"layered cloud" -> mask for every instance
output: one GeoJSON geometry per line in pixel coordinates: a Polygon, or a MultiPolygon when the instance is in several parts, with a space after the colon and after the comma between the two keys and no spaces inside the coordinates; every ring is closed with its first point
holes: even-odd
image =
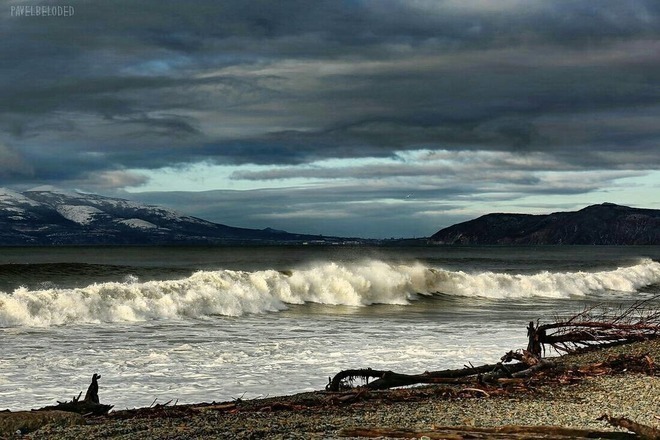
{"type": "Polygon", "coordinates": [[[382,192],[375,191],[373,200],[385,200],[403,177],[425,176],[440,196],[444,187],[433,175],[453,176],[453,184],[476,198],[494,193],[493,188],[517,184],[519,197],[555,189],[557,194],[603,191],[619,176],[638,176],[659,169],[660,113],[660,3],[651,0],[553,1],[356,0],[346,1],[199,1],[187,3],[160,0],[97,2],[69,0],[76,13],[71,17],[25,17],[10,14],[10,6],[44,3],[7,1],[0,19],[5,43],[0,46],[1,71],[0,106],[0,184],[20,186],[45,183],[91,190],[139,188],[160,170],[200,165],[237,166],[230,180],[268,188],[273,182],[296,178],[329,193],[380,176],[382,192]],[[477,187],[461,163],[487,162],[477,187]],[[564,185],[548,185],[545,173],[562,173],[564,185]],[[572,177],[578,174],[593,176],[589,184],[572,177]],[[331,160],[348,161],[340,166],[327,166],[331,160]],[[351,166],[351,160],[372,162],[351,166]],[[415,159],[399,160],[409,154],[415,159]]]}

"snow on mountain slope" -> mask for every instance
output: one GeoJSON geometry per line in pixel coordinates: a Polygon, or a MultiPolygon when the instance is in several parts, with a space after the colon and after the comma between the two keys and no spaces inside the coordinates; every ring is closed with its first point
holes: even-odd
{"type": "Polygon", "coordinates": [[[93,194],[79,193],[73,193],[60,190],[50,190],[46,191],[38,188],[24,192],[30,197],[53,206],[69,205],[76,206],[87,206],[95,208],[110,215],[126,219],[131,218],[135,218],[150,222],[157,226],[162,223],[181,222],[189,222],[209,226],[214,225],[214,223],[193,217],[187,216],[171,209],[161,207],[142,204],[123,199],[113,198],[93,194]]]}
{"type": "Polygon", "coordinates": [[[94,206],[74,205],[60,205],[55,208],[63,217],[76,223],[83,225],[89,225],[94,219],[95,215],[104,212],[94,206]]]}
{"type": "Polygon", "coordinates": [[[119,220],[118,223],[134,228],[139,229],[151,229],[158,228],[158,226],[150,222],[145,221],[140,219],[133,218],[129,219],[119,220]]]}
{"type": "Polygon", "coordinates": [[[168,208],[141,204],[127,200],[91,194],[64,191],[50,187],[38,187],[21,193],[6,189],[0,189],[0,245],[106,244],[155,244],[264,243],[315,240],[319,237],[295,234],[270,229],[258,230],[232,227],[181,214],[168,208]]]}
{"type": "Polygon", "coordinates": [[[20,193],[4,188],[0,188],[0,207],[10,205],[24,204],[32,206],[36,206],[39,204],[20,193]]]}

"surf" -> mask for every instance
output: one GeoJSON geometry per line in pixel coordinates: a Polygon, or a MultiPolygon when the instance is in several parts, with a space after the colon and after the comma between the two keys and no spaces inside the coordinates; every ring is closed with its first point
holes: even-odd
{"type": "Polygon", "coordinates": [[[373,259],[354,262],[321,261],[305,264],[287,271],[269,270],[244,271],[236,270],[200,270],[184,278],[142,282],[134,276],[127,276],[124,281],[97,283],[78,288],[56,288],[30,289],[22,287],[10,292],[0,292],[0,327],[32,326],[40,327],[109,322],[131,322],[179,319],[203,319],[213,316],[239,317],[248,314],[272,313],[287,309],[290,305],[309,303],[361,307],[377,304],[405,305],[422,297],[440,294],[475,299],[484,298],[501,300],[538,297],[562,299],[586,297],[595,292],[637,292],[640,288],[660,283],[660,263],[649,259],[642,259],[635,264],[605,271],[550,272],[544,271],[528,274],[514,274],[501,272],[449,270],[419,262],[395,263],[373,259]]]}

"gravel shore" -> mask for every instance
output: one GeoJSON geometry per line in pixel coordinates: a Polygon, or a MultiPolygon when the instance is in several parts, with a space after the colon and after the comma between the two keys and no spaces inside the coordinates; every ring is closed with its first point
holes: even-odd
{"type": "MultiPolygon", "coordinates": [[[[454,426],[461,425],[490,427],[506,425],[551,425],[604,431],[614,429],[596,419],[604,413],[619,417],[625,416],[639,423],[660,427],[660,378],[657,365],[655,375],[627,372],[586,377],[564,384],[560,383],[540,384],[506,392],[485,394],[468,390],[465,385],[452,387],[430,386],[396,391],[370,392],[370,398],[344,401],[342,395],[320,392],[249,401],[164,407],[112,412],[109,416],[90,420],[87,425],[63,428],[48,426],[20,438],[37,439],[202,439],[339,439],[340,429],[349,427],[429,429],[435,426],[454,426]]],[[[581,365],[598,362],[622,354],[648,354],[650,359],[660,362],[660,340],[630,344],[562,357],[557,362],[569,365],[581,365]]]]}

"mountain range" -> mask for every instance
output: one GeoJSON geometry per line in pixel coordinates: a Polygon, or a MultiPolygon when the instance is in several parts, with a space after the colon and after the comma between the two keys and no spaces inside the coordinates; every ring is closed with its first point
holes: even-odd
{"type": "MultiPolygon", "coordinates": [[[[47,186],[21,192],[0,188],[0,246],[53,245],[108,245],[231,244],[342,244],[378,243],[378,240],[371,240],[299,234],[273,229],[251,229],[228,226],[185,215],[170,209],[92,194],[63,191],[47,186]]],[[[458,245],[543,245],[547,244],[620,245],[660,245],[660,210],[634,208],[606,203],[571,212],[557,212],[546,215],[492,213],[442,229],[425,240],[403,240],[398,243],[413,245],[428,243],[458,245]]]]}
{"type": "Polygon", "coordinates": [[[660,245],[660,210],[634,208],[608,203],[603,203],[586,207],[576,212],[557,212],[546,215],[511,214],[501,213],[488,214],[475,219],[442,229],[429,238],[432,243],[443,244],[488,245],[660,245]]]}
{"type": "Polygon", "coordinates": [[[155,206],[141,204],[122,199],[59,190],[48,187],[21,192],[0,188],[0,245],[66,245],[121,244],[215,244],[328,243],[342,242],[346,239],[290,233],[269,228],[260,230],[232,227],[181,214],[173,210],[155,206]]]}

